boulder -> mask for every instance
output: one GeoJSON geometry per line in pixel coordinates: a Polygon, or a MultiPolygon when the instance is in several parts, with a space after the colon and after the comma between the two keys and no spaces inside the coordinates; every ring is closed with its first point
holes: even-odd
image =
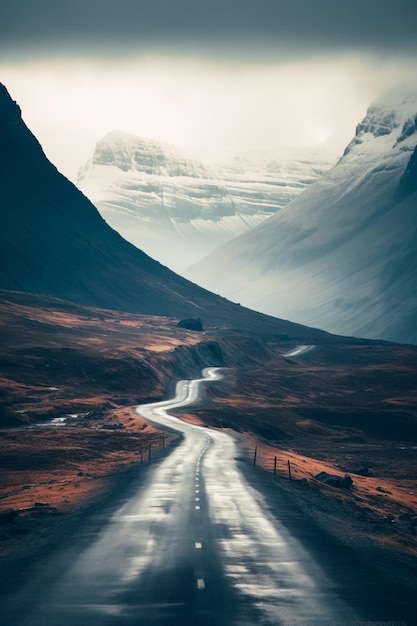
{"type": "Polygon", "coordinates": [[[321,472],[315,476],[316,479],[323,483],[333,487],[346,489],[350,489],[353,482],[350,475],[346,474],[342,477],[343,476],[329,474],[326,472],[321,472]]]}
{"type": "Polygon", "coordinates": [[[195,331],[202,331],[203,329],[201,318],[190,318],[181,320],[177,323],[177,327],[195,331]]]}

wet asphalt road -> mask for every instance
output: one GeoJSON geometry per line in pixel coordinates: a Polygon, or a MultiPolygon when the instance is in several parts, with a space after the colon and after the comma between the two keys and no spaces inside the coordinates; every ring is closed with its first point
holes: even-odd
{"type": "Polygon", "coordinates": [[[166,458],[142,472],[116,507],[87,519],[79,542],[49,560],[20,593],[21,601],[16,600],[3,608],[2,624],[9,626],[244,626],[251,624],[285,626],[329,626],[353,622],[356,618],[340,599],[340,588],[328,579],[315,561],[275,518],[269,515],[261,494],[248,485],[238,469],[234,439],[226,432],[210,430],[185,423],[167,414],[167,409],[193,403],[198,398],[200,386],[221,375],[218,369],[207,369],[202,380],[178,382],[175,400],[137,407],[137,412],[153,422],[181,431],[183,440],[166,458]]]}

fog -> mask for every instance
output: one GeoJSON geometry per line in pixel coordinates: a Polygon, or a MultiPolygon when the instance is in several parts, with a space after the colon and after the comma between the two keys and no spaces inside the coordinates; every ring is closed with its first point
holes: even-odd
{"type": "Polygon", "coordinates": [[[231,153],[254,150],[275,150],[284,146],[310,146],[331,138],[337,150],[342,151],[373,98],[399,80],[412,80],[414,65],[405,60],[399,65],[398,60],[383,64],[370,56],[346,55],[274,61],[229,61],[197,56],[148,54],[108,57],[97,55],[73,56],[38,56],[33,59],[22,58],[0,62],[0,79],[22,108],[24,120],[39,139],[47,155],[62,172],[75,182],[78,168],[93,154],[95,143],[111,130],[119,130],[188,147],[196,156],[211,159],[231,153]]]}
{"type": "Polygon", "coordinates": [[[151,3],[140,0],[62,0],[58,3],[52,0],[22,0],[18,3],[0,3],[0,79],[22,107],[24,119],[40,140],[49,158],[74,181],[79,167],[92,153],[96,142],[108,131],[118,130],[186,146],[206,157],[245,150],[273,150],[286,146],[312,145],[332,137],[333,144],[342,151],[371,100],[398,81],[414,84],[416,80],[417,41],[415,35],[417,5],[409,0],[352,0],[348,4],[328,0],[260,0],[257,4],[246,0],[234,0],[197,3],[190,0],[155,0],[151,3]]]}

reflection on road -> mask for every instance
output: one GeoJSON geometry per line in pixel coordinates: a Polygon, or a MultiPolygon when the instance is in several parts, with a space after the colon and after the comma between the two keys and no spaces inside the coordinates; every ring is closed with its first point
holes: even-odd
{"type": "MultiPolygon", "coordinates": [[[[227,433],[209,430],[183,422],[165,412],[170,409],[184,405],[177,397],[185,398],[184,404],[195,402],[197,398],[196,385],[205,380],[213,379],[219,375],[219,369],[209,368],[204,373],[207,378],[197,381],[181,381],[175,401],[146,407],[139,407],[138,411],[157,424],[174,427],[187,435],[186,439],[193,441],[192,449],[197,450],[197,441],[202,448],[195,470],[204,476],[204,485],[208,509],[205,513],[214,527],[219,554],[224,572],[242,601],[252,599],[252,606],[257,607],[259,624],[333,624],[348,616],[348,611],[333,596],[329,582],[297,542],[293,539],[273,520],[268,517],[262,496],[249,486],[239,471],[236,460],[236,446],[234,438],[227,433]]],[[[299,346],[300,353],[309,350],[314,346],[299,346]]]]}
{"type": "Polygon", "coordinates": [[[149,467],[120,506],[106,519],[85,528],[86,545],[72,552],[57,576],[30,599],[23,614],[17,620],[10,614],[8,624],[23,626],[134,626],[245,626],[250,624],[297,625],[333,625],[351,617],[339,600],[331,584],[301,546],[284,531],[275,519],[268,515],[261,495],[250,487],[239,472],[234,439],[231,435],[186,423],[168,414],[168,410],[194,403],[199,397],[201,385],[220,378],[220,369],[211,368],[204,371],[203,379],[178,382],[174,400],[139,406],[136,412],[156,424],[176,430],[182,434],[182,442],[161,462],[149,467]]]}
{"type": "Polygon", "coordinates": [[[316,347],[313,345],[299,345],[283,355],[283,357],[289,358],[290,357],[295,357],[300,356],[314,349],[316,347]]]}

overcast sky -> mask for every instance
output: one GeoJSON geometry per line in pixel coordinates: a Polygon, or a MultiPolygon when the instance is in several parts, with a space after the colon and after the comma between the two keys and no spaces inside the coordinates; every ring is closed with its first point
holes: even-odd
{"type": "Polygon", "coordinates": [[[417,86],[417,2],[411,0],[230,0],[201,2],[194,0],[0,0],[0,80],[22,107],[24,120],[40,140],[49,158],[74,181],[78,167],[91,155],[96,141],[109,131],[119,130],[185,145],[209,155],[225,150],[274,149],[289,145],[311,145],[337,134],[340,147],[351,137],[368,104],[384,90],[400,83],[417,86]]]}

